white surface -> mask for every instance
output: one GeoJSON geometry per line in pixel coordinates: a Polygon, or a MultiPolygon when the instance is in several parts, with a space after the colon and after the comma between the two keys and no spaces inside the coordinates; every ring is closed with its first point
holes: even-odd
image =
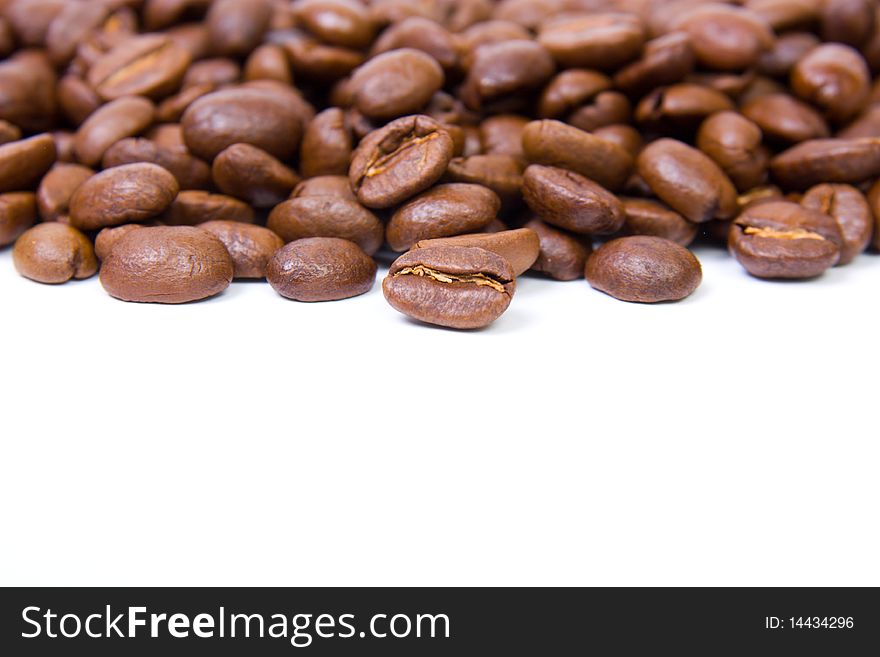
{"type": "Polygon", "coordinates": [[[811,283],[769,283],[750,279],[723,251],[703,248],[704,284],[684,303],[655,306],[624,304],[592,290],[584,281],[563,284],[523,277],[509,312],[487,331],[462,333],[418,326],[387,307],[378,285],[364,298],[315,306],[282,300],[264,283],[237,283],[214,301],[177,307],[125,304],[107,297],[96,280],[53,287],[31,283],[15,275],[8,249],[0,254],[2,434],[0,584],[179,585],[577,585],[879,585],[878,376],[880,257],[868,255],[811,283]]]}

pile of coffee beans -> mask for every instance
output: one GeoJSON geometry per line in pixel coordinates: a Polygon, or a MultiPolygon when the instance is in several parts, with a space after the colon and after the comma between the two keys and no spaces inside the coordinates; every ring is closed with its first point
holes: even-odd
{"type": "Polygon", "coordinates": [[[724,244],[749,274],[759,278],[810,279],[880,244],[880,76],[880,5],[877,0],[127,0],[0,0],[0,246],[13,245],[13,263],[22,276],[51,285],[98,274],[105,290],[115,298],[134,302],[185,303],[217,295],[235,279],[265,279],[284,298],[308,302],[344,299],[368,292],[375,283],[378,261],[391,266],[381,288],[391,307],[422,322],[463,329],[486,327],[510,306],[518,277],[530,271],[561,281],[585,278],[594,289],[625,301],[647,303],[683,300],[702,282],[701,264],[687,248],[696,240],[724,244]]]}

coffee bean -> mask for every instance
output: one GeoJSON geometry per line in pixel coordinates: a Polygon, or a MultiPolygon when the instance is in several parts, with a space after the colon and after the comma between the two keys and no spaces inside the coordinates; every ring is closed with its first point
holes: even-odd
{"type": "Polygon", "coordinates": [[[159,99],[171,94],[177,89],[191,60],[189,53],[177,46],[166,36],[154,34],[140,36],[124,41],[101,57],[89,70],[87,80],[103,99],[109,101],[126,96],[143,96],[154,99],[159,99]]]}
{"type": "Polygon", "coordinates": [[[124,224],[120,226],[104,228],[100,230],[95,239],[94,249],[98,260],[102,262],[108,258],[116,243],[124,236],[133,230],[144,228],[146,226],[139,224],[124,224]]]}
{"type": "Polygon", "coordinates": [[[481,248],[452,246],[415,249],[404,254],[391,265],[388,275],[383,282],[383,292],[390,305],[403,314],[426,323],[458,329],[484,328],[500,317],[508,307],[515,291],[515,279],[512,266],[501,256],[481,248]]]}
{"type": "Polygon", "coordinates": [[[37,218],[35,195],[31,192],[12,192],[0,194],[0,247],[4,247],[12,243],[35,223],[37,218]]]}
{"type": "Polygon", "coordinates": [[[563,15],[543,22],[538,37],[538,42],[545,47],[563,67],[580,67],[607,70],[614,70],[636,58],[640,53],[645,37],[644,28],[636,16],[618,13],[596,13],[580,15],[563,15]]]}
{"type": "Polygon", "coordinates": [[[774,34],[769,25],[757,14],[739,7],[713,3],[702,7],[697,7],[682,13],[671,25],[672,29],[682,30],[689,35],[698,62],[707,68],[724,71],[738,71],[754,66],[763,52],[773,48],[774,34]]]}
{"type": "Polygon", "coordinates": [[[821,139],[805,141],[781,153],[771,160],[770,166],[773,176],[780,185],[787,189],[802,190],[823,182],[858,183],[880,174],[880,138],[863,138],[861,139],[821,139]]]}
{"type": "Polygon", "coordinates": [[[761,278],[777,278],[792,279],[811,278],[819,275],[839,261],[842,242],[840,231],[834,219],[824,213],[805,208],[797,204],[783,201],[765,203],[753,206],[744,211],[735,221],[728,238],[728,249],[751,275],[761,278]]]}
{"type": "Polygon", "coordinates": [[[349,200],[343,197],[327,195],[304,195],[286,201],[275,207],[269,215],[267,226],[276,233],[286,242],[315,237],[332,237],[345,239],[355,243],[369,255],[374,254],[383,244],[384,228],[380,220],[371,212],[354,200],[349,200]]]}
{"type": "Polygon", "coordinates": [[[530,122],[523,131],[522,141],[525,154],[529,162],[572,170],[598,183],[607,189],[614,191],[621,188],[632,170],[633,160],[627,152],[617,145],[586,132],[554,120],[545,120],[530,122]]]}
{"type": "Polygon", "coordinates": [[[733,109],[733,104],[724,93],[704,86],[690,83],[680,83],[672,86],[658,88],[643,98],[636,109],[635,116],[637,122],[648,129],[659,131],[674,132],[693,129],[706,117],[714,113],[733,109]]]}
{"type": "Polygon", "coordinates": [[[36,132],[48,129],[52,126],[57,111],[56,78],[54,69],[45,54],[34,51],[23,51],[0,63],[0,118],[14,124],[27,132],[36,132]]]}
{"type": "Polygon", "coordinates": [[[173,147],[164,146],[148,139],[126,138],[117,142],[104,153],[102,164],[105,169],[133,163],[152,163],[160,166],[169,171],[176,179],[181,189],[208,189],[211,185],[211,168],[203,161],[190,155],[185,146],[173,147]]]}
{"type": "Polygon", "coordinates": [[[98,268],[97,262],[92,245],[88,238],[75,228],[59,223],[43,223],[33,227],[22,234],[15,243],[12,254],[15,268],[22,276],[41,283],[54,284],[64,283],[72,279],[85,279],[95,274],[98,268]]]}
{"type": "Polygon", "coordinates": [[[822,184],[809,188],[801,200],[801,205],[809,209],[818,211],[830,216],[836,221],[841,233],[842,241],[839,265],[844,265],[853,261],[855,257],[864,251],[870,243],[874,226],[874,219],[870,206],[861,191],[849,185],[839,184],[822,184]]]}
{"type": "Polygon", "coordinates": [[[489,44],[480,46],[474,51],[473,60],[460,93],[462,99],[469,108],[476,110],[492,107],[496,109],[518,108],[524,105],[529,92],[541,86],[549,80],[555,69],[552,57],[542,45],[530,40],[516,40],[489,44]]]}
{"type": "Polygon", "coordinates": [[[791,74],[791,86],[796,95],[822,109],[832,122],[843,122],[855,116],[865,107],[870,89],[870,74],[863,58],[855,49],[842,44],[823,44],[808,52],[794,67],[791,74]]]}
{"type": "Polygon", "coordinates": [[[333,237],[314,237],[293,241],[277,251],[269,262],[267,269],[267,281],[281,296],[298,301],[308,302],[331,301],[354,297],[368,292],[373,286],[377,269],[376,263],[354,243],[347,240],[333,237]]]}
{"type": "Polygon", "coordinates": [[[32,188],[39,179],[54,163],[57,155],[54,141],[51,135],[45,133],[33,137],[0,145],[0,193],[11,191],[20,191],[32,188]]]}
{"type": "Polygon", "coordinates": [[[347,174],[353,148],[352,134],[346,125],[344,112],[340,108],[332,107],[318,114],[309,124],[304,134],[300,150],[300,166],[303,176],[310,177],[314,176],[347,174]]]}
{"type": "Polygon", "coordinates": [[[569,69],[556,75],[544,89],[538,103],[537,113],[540,118],[555,119],[563,119],[570,113],[602,92],[609,90],[613,83],[607,76],[596,71],[580,69],[569,69]]]}
{"type": "Polygon", "coordinates": [[[501,256],[513,267],[514,276],[518,277],[534,265],[539,255],[540,249],[540,243],[537,233],[527,227],[514,230],[502,230],[498,232],[460,235],[456,236],[421,240],[414,245],[415,249],[449,246],[470,247],[481,248],[501,256]]]}
{"type": "Polygon", "coordinates": [[[549,225],[537,218],[533,218],[524,226],[536,233],[539,239],[540,251],[537,259],[532,267],[534,271],[543,273],[556,280],[565,281],[575,280],[584,277],[586,261],[592,251],[592,246],[588,238],[572,234],[549,225]]]}
{"type": "Polygon", "coordinates": [[[298,24],[325,43],[355,49],[361,49],[369,46],[375,36],[375,26],[367,8],[362,3],[352,0],[297,0],[292,7],[294,17],[298,24]]]}
{"type": "Polygon", "coordinates": [[[758,70],[765,75],[776,77],[780,77],[788,75],[797,62],[820,43],[818,37],[808,32],[791,32],[783,34],[779,34],[772,49],[764,52],[759,59],[758,70]]]}
{"type": "Polygon", "coordinates": [[[304,180],[297,184],[291,194],[291,198],[295,198],[309,196],[334,196],[352,201],[357,202],[357,198],[351,188],[348,176],[336,175],[323,175],[304,180]]]}
{"type": "Polygon", "coordinates": [[[509,209],[521,204],[522,175],[524,170],[524,165],[520,160],[510,155],[473,155],[468,157],[454,158],[450,161],[446,175],[447,179],[453,182],[469,183],[481,185],[490,189],[497,194],[501,201],[502,209],[509,209]]]}
{"type": "Polygon", "coordinates": [[[347,48],[325,45],[305,33],[294,31],[287,31],[283,35],[279,35],[276,42],[285,49],[297,77],[315,81],[324,82],[335,81],[349,74],[366,60],[361,52],[347,48]]]}
{"type": "Polygon", "coordinates": [[[58,103],[63,114],[73,126],[79,126],[102,105],[103,101],[94,89],[81,78],[75,75],[67,74],[59,82],[57,88],[58,103]]]}
{"type": "Polygon", "coordinates": [[[37,206],[41,220],[48,222],[61,221],[68,222],[69,206],[73,194],[79,186],[95,174],[92,169],[76,164],[58,163],[43,177],[38,188],[36,196],[37,206]]]}
{"type": "Polygon", "coordinates": [[[523,131],[530,121],[527,117],[513,114],[501,114],[494,116],[488,117],[480,123],[479,128],[483,154],[492,155],[507,155],[521,159],[525,157],[523,146],[523,131]]]}
{"type": "Polygon", "coordinates": [[[221,90],[201,97],[189,106],[181,120],[186,145],[194,155],[209,162],[223,150],[236,143],[246,143],[257,147],[282,160],[288,160],[296,153],[300,139],[300,114],[284,98],[266,89],[245,87],[221,90]]]}
{"type": "Polygon", "coordinates": [[[265,278],[269,259],[284,245],[284,241],[277,235],[269,229],[252,224],[229,221],[210,221],[199,224],[199,228],[215,235],[224,244],[234,263],[234,278],[265,278]]]}
{"type": "Polygon", "coordinates": [[[418,112],[427,104],[433,94],[442,87],[444,80],[443,70],[432,57],[418,50],[410,49],[400,49],[381,54],[371,59],[354,71],[348,83],[357,109],[370,119],[385,120],[418,112]]]}
{"type": "Polygon", "coordinates": [[[213,179],[218,188],[226,194],[244,200],[254,207],[263,208],[272,207],[286,199],[299,180],[299,176],[292,170],[264,151],[248,144],[234,144],[218,154],[213,163],[212,170],[213,179]]]}
{"type": "Polygon", "coordinates": [[[685,247],[689,246],[695,239],[699,229],[698,225],[688,221],[679,214],[662,203],[653,199],[630,198],[621,198],[626,219],[622,229],[623,235],[643,235],[660,237],[674,242],[685,247]]]}
{"type": "Polygon", "coordinates": [[[417,115],[397,119],[380,129],[374,131],[364,138],[352,155],[349,178],[360,202],[368,208],[385,208],[396,205],[428,188],[442,176],[453,154],[453,141],[440,124],[426,116],[417,115]]]}
{"type": "Polygon", "coordinates": [[[862,114],[847,125],[847,127],[839,131],[836,136],[843,139],[849,139],[869,137],[880,137],[880,106],[876,105],[872,105],[862,114]]]}
{"type": "Polygon", "coordinates": [[[260,42],[270,23],[272,12],[272,4],[267,0],[215,0],[209,9],[206,20],[212,50],[218,55],[234,56],[245,55],[254,49],[260,42]]]}
{"type": "Polygon", "coordinates": [[[620,124],[614,124],[594,129],[593,135],[614,144],[625,150],[631,157],[635,158],[641,150],[643,146],[643,141],[639,132],[632,126],[620,124]]]}
{"type": "Polygon", "coordinates": [[[275,80],[284,84],[292,85],[293,79],[290,64],[284,51],[281,47],[273,44],[265,44],[258,47],[251,53],[246,61],[243,72],[243,79],[247,81],[263,79],[275,80]]]}
{"type": "Polygon", "coordinates": [[[218,57],[195,62],[188,68],[182,82],[182,90],[195,86],[209,85],[214,89],[239,82],[242,74],[240,65],[234,60],[224,57],[218,57]]]}
{"type": "Polygon", "coordinates": [[[477,232],[489,224],[496,216],[500,208],[500,198],[485,186],[460,183],[451,183],[436,186],[412,199],[398,209],[392,216],[386,228],[386,239],[391,249],[398,252],[407,250],[420,240],[477,232]]]}
{"type": "Polygon", "coordinates": [[[670,139],[660,139],[648,145],[642,150],[637,159],[638,172],[657,197],[690,221],[700,223],[715,218],[730,218],[736,211],[736,191],[730,179],[709,157],[682,142],[670,139]]]}
{"type": "Polygon", "coordinates": [[[204,83],[198,85],[194,85],[182,90],[178,93],[163,100],[156,109],[156,113],[155,117],[158,122],[173,123],[180,121],[185,111],[193,102],[215,90],[214,84],[204,83]]]}
{"type": "Polygon", "coordinates": [[[823,117],[811,107],[787,94],[773,93],[756,98],[742,106],[742,114],[756,124],[763,132],[767,138],[786,143],[797,143],[811,139],[826,138],[831,133],[823,117]]]}
{"type": "Polygon", "coordinates": [[[874,225],[873,236],[871,244],[872,248],[876,251],[880,251],[880,182],[875,182],[869,190],[867,198],[874,217],[874,225]]]}
{"type": "Polygon", "coordinates": [[[820,30],[823,40],[833,42],[841,42],[856,47],[863,45],[870,37],[874,26],[875,12],[875,5],[869,0],[827,0],[819,5],[820,17],[820,30]]]}
{"type": "Polygon", "coordinates": [[[155,114],[155,106],[148,99],[137,97],[124,97],[109,103],[99,108],[86,119],[77,132],[74,146],[78,160],[88,166],[94,166],[100,163],[106,152],[112,145],[121,140],[142,133],[152,124],[155,114]]]}
{"type": "Polygon", "coordinates": [[[669,240],[652,236],[632,236],[615,239],[604,244],[589,257],[586,267],[586,277],[592,287],[618,299],[631,302],[650,303],[680,300],[692,294],[701,283],[702,272],[700,263],[694,255],[685,248],[669,240]]]}
{"type": "Polygon", "coordinates": [[[176,226],[172,227],[147,227],[130,231],[117,241],[101,266],[100,280],[104,288],[111,296],[124,301],[171,304],[184,303],[204,299],[215,295],[227,288],[233,278],[234,264],[223,243],[211,233],[194,227],[176,226]]]}
{"type": "Polygon", "coordinates": [[[530,165],[523,175],[523,196],[530,209],[546,222],[576,233],[592,235],[610,234],[620,230],[625,218],[622,204],[615,196],[598,184],[574,172],[559,168],[540,165],[530,165]]]}
{"type": "Polygon", "coordinates": [[[371,48],[371,54],[375,55],[394,50],[405,48],[413,48],[424,52],[432,57],[445,70],[452,70],[458,62],[458,42],[455,35],[438,23],[432,20],[418,16],[412,16],[391,25],[376,39],[371,48]]]}
{"type": "Polygon", "coordinates": [[[22,136],[21,130],[16,126],[8,122],[9,121],[0,120],[0,145],[20,140],[22,136]]]}
{"type": "Polygon", "coordinates": [[[671,32],[646,43],[640,58],[617,72],[614,77],[615,86],[634,97],[640,96],[654,88],[679,82],[693,70],[695,62],[694,51],[690,37],[682,32],[671,32]]]}
{"type": "Polygon", "coordinates": [[[769,160],[769,153],[762,143],[762,133],[759,127],[738,113],[725,111],[713,114],[702,123],[697,135],[696,146],[703,152],[713,159],[739,190],[745,191],[762,184],[766,179],[769,160]]]}
{"type": "Polygon", "coordinates": [[[45,42],[49,56],[54,63],[59,66],[67,64],[74,56],[79,44],[87,39],[92,31],[97,29],[102,25],[109,15],[109,8],[103,3],[72,3],[68,2],[51,22],[46,33],[45,42]]]}
{"type": "Polygon", "coordinates": [[[254,223],[256,219],[254,210],[247,204],[235,198],[225,195],[193,190],[181,191],[161,217],[162,221],[170,225],[179,225],[192,226],[209,221],[232,221],[242,223],[254,223]]]}
{"type": "Polygon", "coordinates": [[[629,121],[631,117],[631,105],[626,96],[616,91],[600,92],[590,103],[583,105],[572,113],[568,119],[570,124],[582,130],[592,131],[605,126],[629,121]]]}
{"type": "Polygon", "coordinates": [[[128,223],[139,223],[158,216],[168,208],[178,193],[180,187],[173,175],[163,168],[153,164],[137,163],[108,169],[86,180],[74,193],[70,202],[70,224],[83,230],[93,230],[128,223]]]}

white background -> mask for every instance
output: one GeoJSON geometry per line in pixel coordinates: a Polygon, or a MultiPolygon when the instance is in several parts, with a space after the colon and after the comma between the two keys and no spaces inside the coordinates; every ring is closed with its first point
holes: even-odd
{"type": "Polygon", "coordinates": [[[721,249],[701,248],[705,283],[683,303],[652,306],[621,303],[592,290],[584,281],[565,283],[524,277],[508,312],[487,331],[462,333],[416,325],[386,306],[378,283],[370,294],[349,301],[312,305],[286,301],[262,283],[237,283],[213,301],[175,307],[126,304],[107,297],[96,279],[52,288],[16,276],[8,249],[0,254],[0,397],[2,409],[0,584],[36,585],[880,585],[878,375],[880,340],[880,256],[867,255],[810,283],[770,283],[751,279],[721,249]]]}

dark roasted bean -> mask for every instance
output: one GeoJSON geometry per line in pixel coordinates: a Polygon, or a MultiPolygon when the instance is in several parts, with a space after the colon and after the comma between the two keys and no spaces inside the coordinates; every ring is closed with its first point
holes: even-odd
{"type": "Polygon", "coordinates": [[[292,170],[263,150],[248,144],[234,144],[218,154],[213,163],[212,174],[214,182],[223,193],[241,199],[258,208],[272,207],[286,199],[299,181],[299,176],[292,170]]]}

